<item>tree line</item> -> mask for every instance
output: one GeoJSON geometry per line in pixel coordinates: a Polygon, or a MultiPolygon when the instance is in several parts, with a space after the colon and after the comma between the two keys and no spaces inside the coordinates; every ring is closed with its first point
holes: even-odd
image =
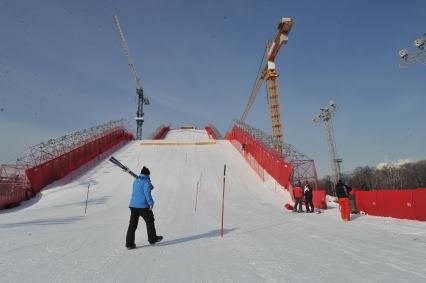
{"type": "MultiPolygon", "coordinates": [[[[367,166],[361,166],[356,168],[350,172],[342,174],[341,178],[349,186],[362,190],[398,189],[415,189],[421,187],[426,188],[426,160],[422,160],[417,162],[406,163],[398,166],[385,166],[379,169],[379,168],[367,166]]],[[[327,194],[334,195],[333,190],[334,185],[330,176],[326,176],[319,181],[321,188],[325,188],[327,190],[327,194]]]]}

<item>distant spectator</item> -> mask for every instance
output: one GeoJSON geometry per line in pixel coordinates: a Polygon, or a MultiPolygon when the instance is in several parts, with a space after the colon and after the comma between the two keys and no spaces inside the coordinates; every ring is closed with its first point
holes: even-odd
{"type": "Polygon", "coordinates": [[[349,221],[350,219],[350,209],[349,198],[349,194],[352,189],[352,188],[344,184],[342,180],[338,180],[335,189],[338,198],[340,213],[341,211],[341,216],[344,221],[349,221]]]}
{"type": "Polygon", "coordinates": [[[304,188],[304,192],[305,202],[306,212],[310,213],[314,212],[313,198],[312,187],[310,186],[308,181],[306,181],[305,184],[304,188]]]}
{"type": "Polygon", "coordinates": [[[301,187],[301,183],[299,181],[293,189],[293,196],[295,200],[295,202],[293,210],[295,212],[303,212],[302,207],[303,192],[301,187]]]}

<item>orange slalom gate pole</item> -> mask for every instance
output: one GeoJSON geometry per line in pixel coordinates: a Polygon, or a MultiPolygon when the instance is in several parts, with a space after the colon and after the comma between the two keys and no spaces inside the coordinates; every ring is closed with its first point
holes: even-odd
{"type": "Polygon", "coordinates": [[[221,230],[221,236],[223,239],[224,229],[224,204],[225,188],[226,171],[226,163],[224,166],[223,182],[222,199],[222,213],[221,230]]]}

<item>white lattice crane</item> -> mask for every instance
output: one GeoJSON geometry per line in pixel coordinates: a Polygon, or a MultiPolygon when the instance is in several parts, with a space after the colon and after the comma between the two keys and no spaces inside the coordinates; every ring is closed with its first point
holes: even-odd
{"type": "Polygon", "coordinates": [[[113,14],[113,21],[117,30],[125,56],[127,57],[129,67],[130,67],[133,78],[136,84],[136,93],[138,97],[138,109],[136,114],[136,118],[135,118],[137,126],[137,139],[140,140],[142,139],[142,126],[144,121],[143,104],[148,105],[149,101],[148,97],[143,95],[143,89],[141,84],[140,79],[137,73],[136,68],[131,55],[129,49],[119,22],[118,16],[115,14],[113,14]]]}
{"type": "Polygon", "coordinates": [[[282,18],[278,26],[278,30],[273,40],[268,41],[266,48],[266,58],[265,63],[261,68],[244,111],[240,119],[240,122],[244,122],[259,90],[265,79],[267,83],[268,100],[272,125],[272,135],[277,142],[274,146],[279,150],[281,150],[283,139],[282,127],[281,123],[279,98],[277,77],[278,77],[275,67],[275,59],[279,52],[282,45],[286,44],[288,40],[288,35],[294,23],[293,19],[287,18],[282,18]]]}

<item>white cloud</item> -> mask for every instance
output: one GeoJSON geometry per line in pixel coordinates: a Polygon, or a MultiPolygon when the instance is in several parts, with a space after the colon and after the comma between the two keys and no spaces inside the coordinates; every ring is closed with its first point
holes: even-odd
{"type": "Polygon", "coordinates": [[[407,163],[414,162],[415,162],[415,160],[408,158],[404,159],[400,159],[393,161],[387,159],[389,158],[385,158],[385,161],[378,164],[377,167],[379,169],[381,169],[385,167],[396,167],[396,168],[401,166],[407,163]]]}

